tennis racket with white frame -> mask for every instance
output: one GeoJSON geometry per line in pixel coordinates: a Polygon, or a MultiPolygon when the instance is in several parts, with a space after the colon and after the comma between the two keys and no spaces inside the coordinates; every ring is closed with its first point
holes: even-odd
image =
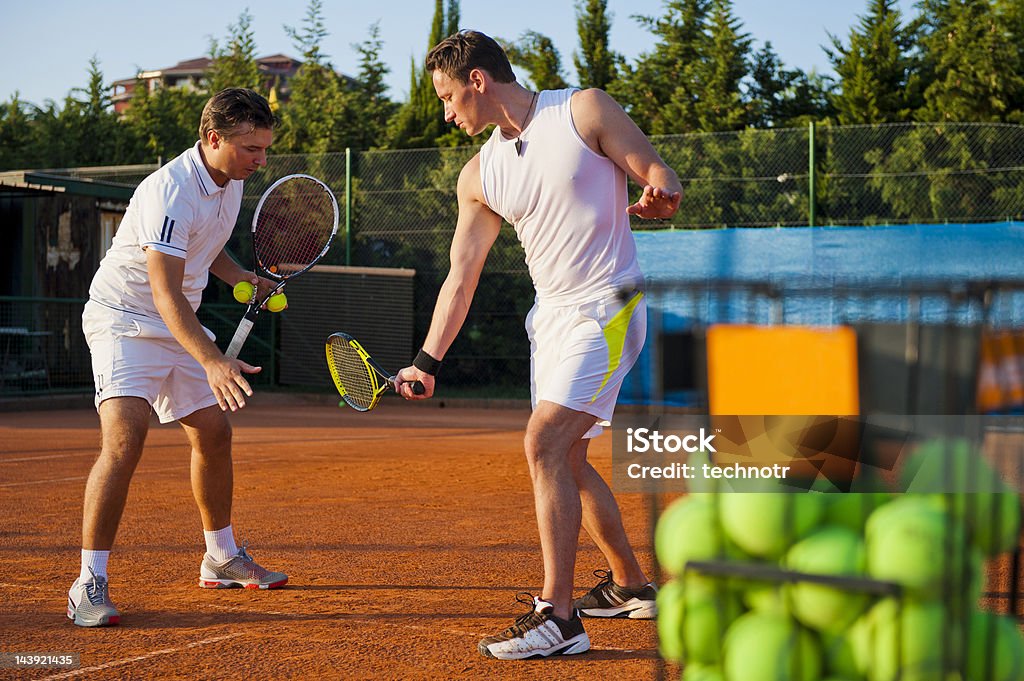
{"type": "Polygon", "coordinates": [[[254,291],[243,316],[225,353],[226,357],[237,358],[250,333],[258,314],[268,300],[282,290],[287,281],[311,269],[327,252],[338,230],[339,212],[337,201],[325,183],[309,175],[293,174],[278,179],[263,194],[259,200],[252,221],[253,271],[278,283],[262,300],[257,298],[258,286],[254,291]]]}
{"type": "MultiPolygon", "coordinates": [[[[376,406],[384,392],[389,388],[395,389],[396,376],[383,369],[366,351],[355,338],[345,333],[339,332],[331,335],[326,342],[327,363],[336,387],[345,402],[352,408],[362,412],[370,411],[376,406]]],[[[412,386],[413,394],[422,395],[426,389],[420,381],[415,381],[412,386]]]]}

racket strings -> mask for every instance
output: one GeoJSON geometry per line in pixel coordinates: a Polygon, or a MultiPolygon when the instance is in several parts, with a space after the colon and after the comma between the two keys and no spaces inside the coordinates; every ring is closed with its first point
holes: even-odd
{"type": "Polygon", "coordinates": [[[330,242],[334,230],[335,212],[334,201],[329,191],[317,181],[302,177],[290,179],[275,187],[264,200],[259,213],[253,235],[255,253],[265,270],[276,273],[282,265],[291,264],[305,266],[317,259],[330,242]]]}
{"type": "Polygon", "coordinates": [[[333,337],[330,341],[330,351],[329,356],[332,373],[344,392],[346,398],[352,405],[368,409],[373,405],[379,388],[375,380],[375,376],[366,364],[358,352],[345,340],[333,337]]]}

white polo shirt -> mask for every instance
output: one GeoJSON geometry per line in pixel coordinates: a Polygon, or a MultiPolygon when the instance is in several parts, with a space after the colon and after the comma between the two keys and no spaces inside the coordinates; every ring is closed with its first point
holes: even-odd
{"type": "Polygon", "coordinates": [[[90,299],[106,307],[160,319],[150,287],[145,250],[149,248],[186,261],[182,290],[194,310],[199,307],[203,291],[207,284],[210,266],[230,238],[240,209],[243,181],[230,180],[221,188],[214,182],[201,159],[198,143],[143,180],[134,193],[111,247],[103,259],[90,287],[90,299]]]}

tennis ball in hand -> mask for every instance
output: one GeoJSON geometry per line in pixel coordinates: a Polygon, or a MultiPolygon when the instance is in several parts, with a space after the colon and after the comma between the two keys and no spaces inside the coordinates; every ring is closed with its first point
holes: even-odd
{"type": "Polygon", "coordinates": [[[238,281],[238,283],[234,286],[233,293],[235,300],[241,303],[248,303],[252,298],[254,291],[254,285],[248,281],[238,281]]]}
{"type": "Polygon", "coordinates": [[[280,293],[273,296],[268,300],[266,305],[268,310],[275,313],[282,311],[287,305],[287,299],[285,293],[280,293]]]}

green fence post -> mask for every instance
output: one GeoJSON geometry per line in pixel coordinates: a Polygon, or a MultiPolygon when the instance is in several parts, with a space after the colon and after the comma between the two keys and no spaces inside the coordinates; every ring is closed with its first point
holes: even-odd
{"type": "Polygon", "coordinates": [[[345,242],[346,244],[345,265],[351,265],[351,255],[352,225],[351,219],[352,203],[352,185],[351,162],[351,148],[346,146],[345,155],[345,223],[346,235],[345,242]]]}
{"type": "Polygon", "coordinates": [[[809,217],[808,222],[811,227],[815,226],[816,220],[816,193],[815,182],[816,178],[815,145],[815,137],[816,125],[814,121],[809,122],[809,186],[808,190],[809,206],[809,217]]]}

